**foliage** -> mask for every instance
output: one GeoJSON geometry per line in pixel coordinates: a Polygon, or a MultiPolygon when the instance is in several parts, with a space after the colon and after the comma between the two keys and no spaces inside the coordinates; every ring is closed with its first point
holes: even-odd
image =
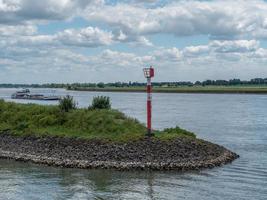
{"type": "MultiPolygon", "coordinates": [[[[92,110],[84,109],[79,109],[71,110],[68,112],[62,112],[58,106],[47,106],[32,104],[18,104],[10,102],[5,102],[0,99],[0,133],[4,130],[9,130],[13,133],[18,135],[33,134],[40,136],[45,135],[49,135],[67,137],[77,137],[87,139],[100,139],[112,141],[131,141],[143,138],[146,132],[146,127],[135,119],[129,118],[119,111],[110,109],[96,109],[92,110]]],[[[177,127],[173,129],[166,129],[163,131],[156,131],[156,137],[161,139],[171,139],[175,137],[196,137],[192,134],[177,127]]]]}
{"type": "Polygon", "coordinates": [[[101,82],[97,84],[97,87],[100,88],[104,88],[105,86],[106,85],[102,82],[101,82]]]}
{"type": "Polygon", "coordinates": [[[162,138],[167,139],[171,139],[176,137],[179,136],[196,138],[196,135],[193,133],[186,130],[179,128],[181,127],[176,126],[175,128],[167,128],[163,130],[164,131],[158,133],[162,138]]]}
{"type": "Polygon", "coordinates": [[[23,121],[19,122],[16,126],[16,130],[20,131],[24,131],[25,129],[29,128],[29,124],[27,123],[28,122],[23,121]]]}
{"type": "MultiPolygon", "coordinates": [[[[111,87],[120,88],[124,88],[131,87],[129,88],[140,87],[145,87],[147,83],[143,82],[123,82],[105,83],[102,82],[98,83],[78,83],[66,84],[58,83],[36,84],[0,84],[0,88],[55,88],[77,89],[92,88],[113,88],[111,87]]],[[[153,85],[157,87],[170,87],[193,86],[245,86],[243,87],[250,86],[266,86],[267,84],[267,78],[252,78],[254,79],[246,80],[235,79],[225,80],[208,80],[192,82],[190,81],[186,81],[164,82],[153,82],[153,85]]]]}
{"type": "Polygon", "coordinates": [[[68,112],[71,110],[76,109],[76,103],[73,98],[73,97],[68,95],[66,96],[61,99],[60,99],[59,103],[59,107],[61,111],[68,112]]]}
{"type": "Polygon", "coordinates": [[[92,103],[91,107],[90,105],[89,108],[90,109],[110,109],[111,107],[111,105],[110,98],[106,96],[96,96],[98,97],[94,97],[92,103]]]}
{"type": "Polygon", "coordinates": [[[143,124],[139,123],[137,120],[126,117],[124,114],[116,110],[99,109],[93,110],[81,109],[69,110],[69,112],[62,112],[58,106],[47,106],[31,104],[19,104],[8,102],[0,101],[0,124],[0,132],[8,129],[19,135],[33,133],[37,135],[53,135],[71,137],[77,137],[89,139],[94,138],[112,140],[120,141],[141,138],[146,129],[143,124]]]}

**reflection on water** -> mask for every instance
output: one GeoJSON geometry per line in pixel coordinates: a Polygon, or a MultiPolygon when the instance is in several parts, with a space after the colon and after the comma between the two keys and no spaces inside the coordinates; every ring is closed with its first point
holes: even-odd
{"type": "MultiPolygon", "coordinates": [[[[53,199],[211,199],[257,199],[261,200],[266,199],[267,191],[267,96],[263,95],[193,94],[153,94],[154,127],[160,129],[177,125],[195,132],[200,137],[223,145],[238,153],[241,157],[231,164],[218,168],[198,172],[182,173],[172,171],[168,172],[131,171],[125,172],[110,170],[93,170],[65,169],[4,160],[0,160],[0,199],[42,199],[46,200],[53,199]]],[[[114,107],[133,117],[145,122],[145,105],[146,96],[142,93],[107,93],[85,92],[71,92],[60,89],[55,91],[55,95],[64,95],[68,93],[74,96],[80,107],[87,107],[95,95],[110,95],[114,107]]],[[[0,98],[9,99],[11,93],[15,91],[14,89],[0,89],[0,98]]],[[[43,93],[50,93],[51,89],[41,89],[43,93]]],[[[41,90],[34,89],[37,93],[41,90]]],[[[50,103],[48,102],[36,102],[40,103],[50,103]]]]}

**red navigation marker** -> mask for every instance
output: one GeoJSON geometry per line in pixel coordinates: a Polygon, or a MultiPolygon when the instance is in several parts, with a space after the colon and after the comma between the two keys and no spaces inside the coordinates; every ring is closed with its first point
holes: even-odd
{"type": "Polygon", "coordinates": [[[145,68],[143,69],[145,78],[147,78],[147,136],[150,137],[154,135],[152,132],[152,121],[151,123],[152,115],[152,89],[151,78],[154,77],[154,69],[152,66],[149,68],[145,68]]]}

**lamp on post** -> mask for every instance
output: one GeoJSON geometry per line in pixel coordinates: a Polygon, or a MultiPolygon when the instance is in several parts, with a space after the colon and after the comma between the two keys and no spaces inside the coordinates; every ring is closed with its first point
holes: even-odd
{"type": "Polygon", "coordinates": [[[152,133],[152,101],[152,89],[151,78],[155,77],[154,76],[154,69],[151,65],[149,68],[145,68],[143,69],[145,78],[147,78],[147,134],[145,134],[149,137],[151,137],[155,134],[152,133]]]}

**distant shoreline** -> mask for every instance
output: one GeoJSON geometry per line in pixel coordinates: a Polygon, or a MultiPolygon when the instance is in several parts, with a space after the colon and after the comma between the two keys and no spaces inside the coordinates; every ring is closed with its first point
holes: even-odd
{"type": "MultiPolygon", "coordinates": [[[[222,86],[210,85],[208,86],[185,86],[169,87],[165,87],[153,86],[153,93],[181,93],[212,94],[267,94],[267,85],[249,85],[227,86],[222,86]]],[[[146,91],[146,87],[144,86],[130,87],[95,87],[74,87],[76,86],[70,87],[34,87],[28,86],[30,87],[25,87],[23,88],[45,89],[43,88],[50,89],[65,89],[69,91],[77,91],[100,92],[119,92],[140,93],[145,93],[146,91]]],[[[0,87],[0,89],[16,88],[18,89],[22,87],[0,87]]]]}
{"type": "MultiPolygon", "coordinates": [[[[153,88],[153,92],[156,93],[191,93],[210,94],[267,94],[267,87],[179,87],[181,88],[175,87],[177,88],[153,88]]],[[[146,92],[146,88],[73,88],[67,90],[74,91],[79,91],[98,92],[133,92],[139,93],[146,92]]]]}

